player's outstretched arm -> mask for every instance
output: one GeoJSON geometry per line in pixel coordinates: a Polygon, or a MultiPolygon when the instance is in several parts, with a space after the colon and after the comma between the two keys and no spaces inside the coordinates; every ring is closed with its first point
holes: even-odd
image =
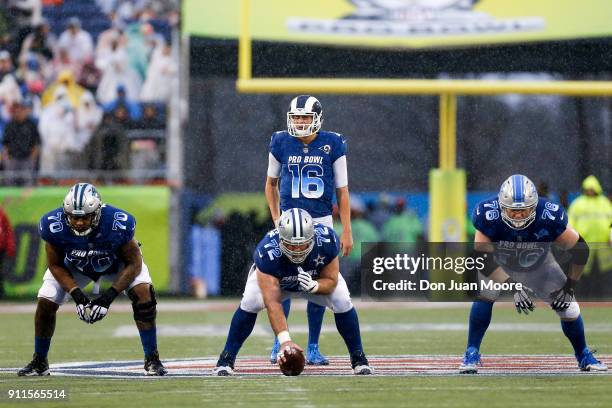
{"type": "Polygon", "coordinates": [[[340,244],[343,256],[349,256],[354,244],[353,241],[351,221],[350,198],[348,187],[347,185],[336,189],[336,192],[338,204],[338,208],[341,222],[343,229],[340,236],[340,244]]]}
{"type": "Polygon", "coordinates": [[[279,178],[267,176],[266,180],[265,189],[265,194],[266,198],[270,211],[272,219],[276,227],[278,221],[280,217],[280,195],[278,186],[279,178]]]}
{"type": "Polygon", "coordinates": [[[140,273],[142,268],[142,255],[138,243],[134,238],[121,247],[118,252],[118,257],[122,260],[124,267],[119,273],[112,285],[116,290],[117,292],[121,292],[129,287],[129,286],[140,273]]]}
{"type": "Polygon", "coordinates": [[[288,327],[281,303],[282,299],[281,294],[280,284],[277,278],[271,275],[262,272],[258,269],[256,269],[258,284],[259,285],[272,329],[277,337],[281,346],[293,346],[302,351],[304,351],[292,341],[288,331],[288,327]]]}
{"type": "Polygon", "coordinates": [[[319,278],[317,279],[318,285],[317,294],[326,295],[330,294],[334,291],[336,287],[338,282],[339,266],[339,261],[337,257],[328,264],[321,270],[319,278]]]}
{"type": "Polygon", "coordinates": [[[575,302],[574,290],[588,260],[590,251],[589,246],[578,232],[568,225],[564,232],[555,240],[555,243],[568,251],[571,257],[571,263],[564,286],[551,293],[552,300],[551,305],[552,309],[556,311],[563,311],[569,308],[572,302],[575,302]]]}

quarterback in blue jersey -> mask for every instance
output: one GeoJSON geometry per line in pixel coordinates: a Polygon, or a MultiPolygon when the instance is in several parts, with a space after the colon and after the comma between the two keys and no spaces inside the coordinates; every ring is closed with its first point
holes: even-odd
{"type": "Polygon", "coordinates": [[[281,345],[281,350],[293,349],[304,351],[291,340],[281,301],[292,296],[300,296],[321,306],[330,308],[334,313],[337,328],[345,343],[350,355],[353,372],[357,375],[373,374],[362,347],[358,317],[352,303],[346,283],[339,271],[339,240],[333,229],[314,222],[308,213],[302,209],[294,208],[283,212],[278,223],[278,228],[269,232],[257,246],[254,252],[254,264],[251,269],[240,305],[233,316],[225,346],[214,370],[215,375],[224,376],[233,375],[236,357],[242,345],[254,328],[258,312],[266,308],[271,326],[281,345]]]}
{"type": "MultiPolygon", "coordinates": [[[[476,229],[475,240],[475,252],[486,260],[481,279],[490,279],[496,282],[509,284],[513,289],[514,303],[518,313],[527,314],[535,308],[533,300],[536,296],[548,303],[560,318],[562,331],[571,343],[580,369],[584,371],[607,371],[607,366],[595,358],[585,339],[584,325],[574,293],[575,286],[581,275],[589,255],[589,248],[584,240],[567,222],[567,215],[562,207],[539,197],[532,181],[523,175],[513,175],[504,181],[497,197],[493,197],[478,204],[473,213],[472,220],[476,229]],[[549,250],[553,244],[563,248],[572,259],[567,277],[549,250]]],[[[481,290],[478,299],[472,305],[469,320],[468,344],[460,369],[461,373],[477,373],[481,355],[479,351],[482,340],[491,321],[493,304],[499,295],[499,291],[481,290]]]]}
{"type": "MultiPolygon", "coordinates": [[[[340,246],[344,257],[349,254],[353,246],[351,223],[346,154],[347,147],[345,138],[338,133],[321,130],[323,110],[318,98],[308,95],[299,95],[292,100],[287,115],[287,130],[277,132],[272,135],[269,150],[269,163],[265,191],[272,218],[277,223],[281,212],[291,208],[303,208],[318,222],[333,229],[332,210],[332,201],[335,192],[337,197],[339,214],[343,229],[340,239],[340,246]]],[[[309,301],[307,308],[309,327],[309,339],[306,359],[308,364],[327,365],[329,361],[320,353],[318,343],[325,309],[309,301]]],[[[270,360],[275,364],[279,346],[278,340],[273,346],[270,360]]],[[[287,317],[290,307],[290,298],[282,304],[287,317]]]]}
{"type": "Polygon", "coordinates": [[[50,375],[47,357],[55,327],[57,309],[71,296],[74,301],[78,318],[88,324],[92,324],[104,318],[108,312],[111,304],[120,293],[125,291],[132,302],[135,323],[139,331],[145,356],[144,370],[146,375],[162,376],[167,372],[159,358],[156,335],[156,298],[147,266],[143,262],[139,244],[134,238],[136,222],[133,216],[123,210],[102,203],[100,195],[93,185],[86,183],[78,183],[73,186],[65,197],[62,206],[44,215],[40,220],[39,231],[44,241],[48,264],[38,296],[37,310],[35,316],[35,353],[32,361],[18,372],[18,376],[35,376],[50,375]],[[91,299],[81,290],[92,281],[98,289],[100,280],[112,281],[112,286],[95,298],[91,299]]]}

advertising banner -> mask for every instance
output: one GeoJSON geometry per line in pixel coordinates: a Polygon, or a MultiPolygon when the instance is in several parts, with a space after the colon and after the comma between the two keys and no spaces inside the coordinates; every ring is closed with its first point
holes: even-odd
{"type": "MultiPolygon", "coordinates": [[[[300,42],[363,47],[389,47],[428,48],[504,43],[521,43],[533,41],[550,41],[596,37],[606,37],[612,35],[612,2],[605,0],[511,0],[312,0],[307,3],[281,0],[259,0],[250,2],[250,31],[254,40],[281,42],[300,42]]],[[[237,39],[240,28],[240,0],[227,0],[221,5],[215,1],[185,0],[183,4],[183,32],[187,35],[223,39],[237,39]]]]}

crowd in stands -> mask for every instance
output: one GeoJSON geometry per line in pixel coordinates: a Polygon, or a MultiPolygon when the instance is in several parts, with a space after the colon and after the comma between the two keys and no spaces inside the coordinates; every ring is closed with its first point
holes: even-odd
{"type": "Polygon", "coordinates": [[[178,0],[9,0],[0,7],[0,136],[2,144],[3,185],[30,185],[59,178],[69,178],[77,171],[95,171],[113,176],[119,172],[144,170],[163,171],[164,139],[167,107],[179,66],[172,53],[171,33],[178,23],[178,0]]]}

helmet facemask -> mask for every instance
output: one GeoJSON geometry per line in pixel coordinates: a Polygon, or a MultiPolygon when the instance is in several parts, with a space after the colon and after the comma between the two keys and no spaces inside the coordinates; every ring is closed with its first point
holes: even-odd
{"type": "Polygon", "coordinates": [[[320,130],[322,122],[321,115],[315,112],[311,113],[291,112],[287,112],[287,124],[288,132],[291,136],[296,137],[306,137],[318,132],[320,130]],[[296,117],[311,117],[310,123],[296,123],[296,117]]]}
{"type": "Polygon", "coordinates": [[[510,227],[515,230],[519,230],[527,228],[535,219],[536,215],[536,204],[529,207],[513,207],[502,205],[500,205],[501,209],[502,220],[510,227]],[[510,211],[515,211],[518,210],[528,210],[528,216],[521,218],[515,218],[511,217],[508,213],[510,211]]]}

